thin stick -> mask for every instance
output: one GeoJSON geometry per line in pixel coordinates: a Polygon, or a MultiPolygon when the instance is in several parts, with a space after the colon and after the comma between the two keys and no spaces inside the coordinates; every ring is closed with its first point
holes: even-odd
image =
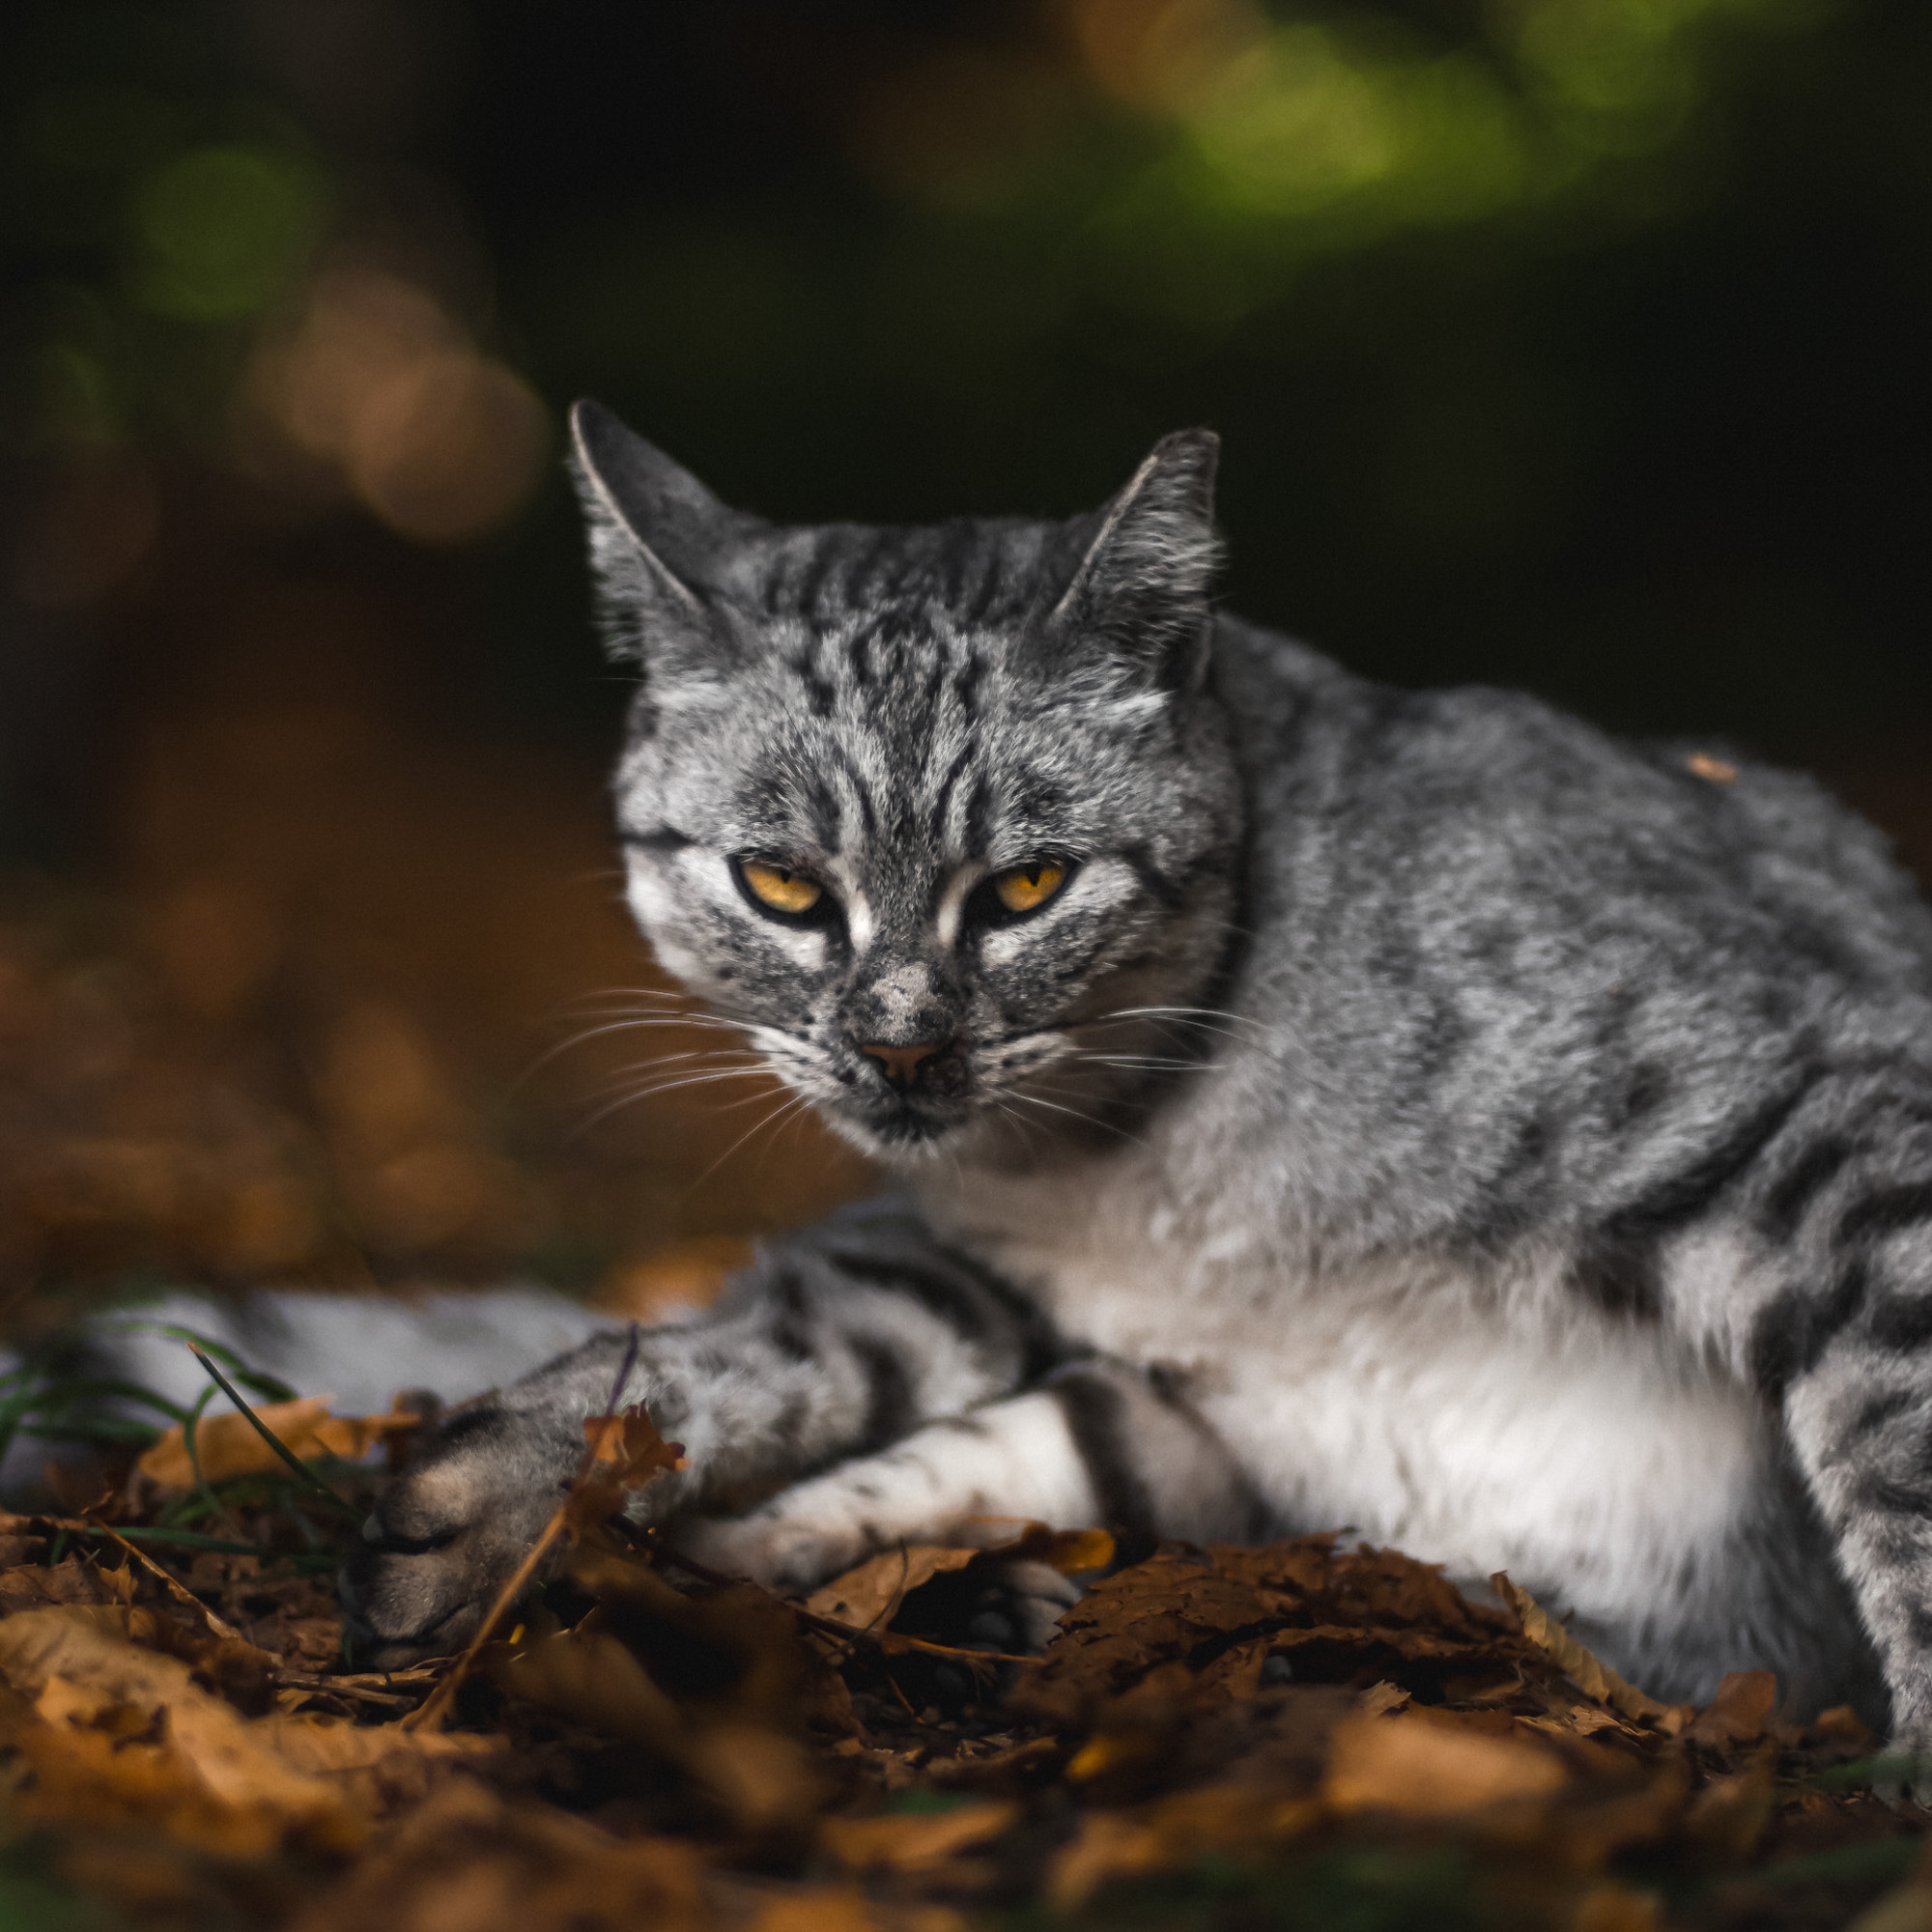
{"type": "Polygon", "coordinates": [[[534,1576],[541,1562],[557,1541],[565,1526],[569,1498],[566,1493],[529,1551],[505,1582],[467,1648],[425,1703],[402,1720],[403,1729],[440,1728],[454,1696],[482,1647],[490,1640],[498,1623],[534,1576]]]}
{"type": "MultiPolygon", "coordinates": [[[[439,1728],[473,1662],[508,1609],[513,1605],[565,1528],[571,1493],[593,1465],[597,1445],[587,1438],[584,1451],[559,1503],[530,1550],[506,1581],[466,1649],[424,1704],[402,1720],[404,1729],[439,1728]]],[[[637,1359],[640,1337],[639,1324],[632,1321],[626,1350],[603,1414],[611,1417],[637,1359]]]]}
{"type": "Polygon", "coordinates": [[[412,1708],[416,1700],[409,1694],[377,1690],[348,1682],[297,1673],[279,1672],[276,1681],[282,1687],[310,1694],[330,1696],[384,1708],[412,1708]]]}
{"type": "MultiPolygon", "coordinates": [[[[972,1662],[1037,1665],[1042,1658],[949,1646],[889,1631],[854,1626],[818,1615],[792,1602],[785,1605],[804,1625],[831,1637],[871,1644],[890,1655],[908,1650],[972,1662]]],[[[718,1586],[727,1586],[745,1581],[708,1568],[675,1549],[665,1548],[662,1555],[699,1581],[718,1586]]]]}
{"type": "Polygon", "coordinates": [[[135,1562],[156,1578],[175,1596],[199,1611],[209,1628],[217,1638],[247,1642],[242,1635],[161,1566],[109,1525],[90,1517],[89,1521],[98,1532],[108,1537],[135,1562]]]}

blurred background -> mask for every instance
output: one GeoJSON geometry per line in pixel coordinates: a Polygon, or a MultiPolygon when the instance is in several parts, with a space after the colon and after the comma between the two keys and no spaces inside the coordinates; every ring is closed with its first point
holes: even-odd
{"type": "Polygon", "coordinates": [[[1693,733],[1815,765],[1932,866],[1926,345],[1932,338],[1932,11],[1914,0],[13,0],[0,50],[0,1321],[29,1326],[79,1293],[170,1280],[395,1285],[534,1275],[630,1308],[713,1273],[743,1235],[807,1215],[867,1177],[751,1081],[625,1097],[673,1078],[707,1035],[621,1025],[663,988],[619,912],[602,785],[625,694],[592,642],[558,437],[569,399],[595,393],[735,501],[781,519],[1071,511],[1112,491],[1160,432],[1202,421],[1224,433],[1230,601],[1384,678],[1520,683],[1621,728],[1693,733]]]}

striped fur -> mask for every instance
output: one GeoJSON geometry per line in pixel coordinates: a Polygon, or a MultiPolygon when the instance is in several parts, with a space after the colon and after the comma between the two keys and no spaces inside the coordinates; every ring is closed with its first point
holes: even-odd
{"type": "MultiPolygon", "coordinates": [[[[893,1167],[902,1205],[773,1245],[714,1313],[648,1335],[631,1386],[692,1449],[692,1466],[651,1507],[714,1563],[799,1585],[901,1539],[954,1535],[987,1513],[1214,1538],[1346,1527],[1440,1561],[1468,1582],[1504,1567],[1658,1694],[1700,1696],[1729,1668],[1774,1667],[1800,1703],[1852,1697],[1915,1749],[1932,1747],[1932,920],[1876,836],[1799,777],[1610,740],[1520,696],[1368,686],[1303,648],[1209,611],[1211,438],[1171,437],[1103,511],[1063,524],[963,522],[926,529],[781,528],[724,508],[650,446],[586,406],[576,456],[612,646],[640,675],[616,793],[634,909],[664,961],[836,1127],[893,1167]],[[824,886],[807,916],[763,912],[733,867],[751,856],[824,886]],[[989,894],[993,874],[1027,862],[1060,866],[1066,881],[1037,911],[1009,917],[989,894]],[[933,1049],[901,1080],[865,1049],[933,1049]]],[[[385,1499],[347,1590],[392,1655],[454,1641],[547,1509],[583,1411],[608,1397],[620,1345],[603,1336],[455,1420],[427,1467],[385,1499]]]]}

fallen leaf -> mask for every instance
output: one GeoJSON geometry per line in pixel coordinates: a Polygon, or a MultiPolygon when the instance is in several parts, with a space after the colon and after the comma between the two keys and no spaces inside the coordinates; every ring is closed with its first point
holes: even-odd
{"type": "Polygon", "coordinates": [[[980,1549],[934,1545],[912,1545],[881,1553],[820,1587],[805,1600],[804,1607],[812,1614],[863,1629],[882,1628],[904,1596],[940,1575],[966,1567],[982,1553],[980,1549]]]}
{"type": "Polygon", "coordinates": [[[1320,1802],[1285,1798],[1261,1786],[1216,1781],[1125,1811],[1089,1811],[1074,1838],[1058,1851],[1048,1871],[1048,1894],[1062,1911],[1077,1909],[1100,1885],[1185,1868],[1207,1852],[1253,1856],[1254,1851],[1294,1836],[1320,1823],[1324,1813],[1320,1802]]]}
{"type": "Polygon", "coordinates": [[[1636,1891],[1619,1884],[1608,1883],[1594,1888],[1579,1901],[1569,1932],[1662,1932],[1662,1902],[1656,1894],[1636,1891]]]}
{"type": "Polygon", "coordinates": [[[1715,1747],[1755,1742],[1764,1732],[1776,1699],[1776,1680],[1771,1671],[1730,1672],[1724,1677],[1713,1701],[1692,1722],[1684,1734],[1692,1742],[1715,1747]]]}
{"type": "Polygon", "coordinates": [[[620,1839],[554,1808],[512,1804],[469,1779],[447,1783],[404,1821],[391,1839],[297,1914],[287,1932],[705,1932],[715,1923],[703,1893],[705,1856],[691,1843],[656,1837],[620,1839]]]}
{"type": "Polygon", "coordinates": [[[188,1664],[128,1641],[129,1612],[114,1608],[74,1606],[23,1611],[0,1623],[0,1674],[14,1690],[44,1702],[42,1726],[21,1736],[19,1746],[36,1773],[36,1786],[17,1801],[40,1823],[90,1823],[117,1817],[146,1823],[225,1852],[268,1850],[297,1829],[340,1845],[357,1834],[342,1795],[326,1782],[294,1769],[277,1754],[268,1734],[193,1682],[188,1664]],[[128,1733],[129,1715],[154,1741],[115,1747],[128,1733]]]}
{"type": "Polygon", "coordinates": [[[676,1705],[652,1680],[625,1643],[606,1631],[581,1628],[558,1633],[514,1648],[497,1647],[481,1654],[481,1669],[506,1694],[553,1711],[599,1733],[639,1745],[663,1756],[674,1756],[683,1743],[685,1724],[676,1705]]]}
{"type": "Polygon", "coordinates": [[[606,1522],[621,1507],[626,1494],[644,1486],[657,1474],[685,1467],[682,1444],[664,1440],[642,1405],[632,1405],[621,1412],[585,1418],[586,1462],[562,1505],[565,1524],[574,1535],[606,1522]]]}
{"type": "Polygon", "coordinates": [[[1774,1752],[1766,1750],[1746,1772],[1717,1780],[1698,1793],[1684,1821],[1689,1835],[1725,1860],[1738,1861],[1747,1857],[1767,1830],[1777,1806],[1774,1752]]]}
{"type": "Polygon", "coordinates": [[[51,1568],[24,1566],[0,1573],[0,1616],[54,1605],[131,1605],[134,1592],[134,1576],[128,1567],[105,1571],[94,1563],[71,1556],[51,1568]]]}
{"type": "Polygon", "coordinates": [[[768,1901],[750,1922],[749,1932],[968,1932],[968,1920],[944,1906],[873,1901],[851,1888],[826,1888],[789,1893],[768,1901]]]}
{"type": "MultiPolygon", "coordinates": [[[[327,1395],[258,1406],[253,1410],[258,1421],[302,1461],[331,1456],[354,1462],[393,1436],[420,1426],[421,1417],[401,1410],[379,1416],[340,1417],[329,1415],[327,1395]]],[[[201,1417],[195,1430],[195,1447],[203,1476],[211,1483],[241,1474],[273,1471],[283,1464],[242,1411],[230,1410],[201,1417]]],[[[184,1427],[175,1423],[141,1456],[136,1464],[138,1474],[165,1490],[183,1491],[194,1486],[194,1467],[188,1457],[184,1427]]]]}
{"type": "Polygon", "coordinates": [[[1426,1721],[1418,1715],[1379,1717],[1357,1715],[1335,1727],[1323,1797],[1339,1812],[1375,1808],[1425,1819],[1458,1818],[1507,1803],[1546,1801],[1560,1793],[1569,1779],[1563,1764],[1554,1754],[1513,1737],[1493,1737],[1426,1721]]]}
{"type": "Polygon", "coordinates": [[[1410,1693],[1386,1680],[1381,1680],[1360,1694],[1360,1708],[1369,1716],[1380,1716],[1399,1709],[1410,1701],[1410,1693]]]}
{"type": "Polygon", "coordinates": [[[1007,1831],[1020,1818],[1020,1805],[1009,1800],[961,1804],[944,1812],[862,1818],[827,1818],[820,1827],[820,1841],[835,1860],[852,1870],[881,1869],[915,1873],[940,1866],[963,1851],[987,1843],[1007,1831]]]}
{"type": "Polygon", "coordinates": [[[1534,1599],[1501,1572],[1491,1578],[1493,1586],[1517,1614],[1528,1639],[1554,1659],[1580,1690],[1627,1717],[1649,1723],[1671,1734],[1681,1731],[1691,1714],[1688,1707],[1663,1705],[1635,1689],[1601,1662],[1535,1603],[1534,1599]]]}

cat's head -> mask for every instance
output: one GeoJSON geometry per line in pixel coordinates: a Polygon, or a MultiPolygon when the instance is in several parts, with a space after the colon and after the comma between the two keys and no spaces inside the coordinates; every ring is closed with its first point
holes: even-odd
{"type": "Polygon", "coordinates": [[[595,404],[574,412],[574,456],[608,642],[640,677],[615,787],[631,906],[662,961],[715,1012],[742,1025],[778,1074],[867,1151],[896,1157],[935,1148],[987,1154],[1114,1130],[1165,1063],[1186,1063],[1201,1037],[1188,1018],[1226,951],[1240,809],[1221,711],[1207,694],[1215,437],[1201,430],[1167,437],[1109,504],[1069,521],[965,520],[925,527],[777,526],[721,504],[697,481],[595,404]]]}

